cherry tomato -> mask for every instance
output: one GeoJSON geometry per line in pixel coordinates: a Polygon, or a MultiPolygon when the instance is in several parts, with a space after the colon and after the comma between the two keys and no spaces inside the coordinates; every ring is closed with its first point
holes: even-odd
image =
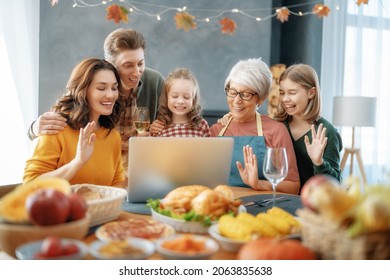
{"type": "Polygon", "coordinates": [[[79,252],[79,249],[77,245],[72,243],[70,244],[64,244],[62,247],[62,251],[61,255],[70,255],[75,254],[79,252]]]}
{"type": "Polygon", "coordinates": [[[49,236],[44,239],[42,243],[41,252],[44,256],[51,258],[52,257],[57,257],[61,255],[62,253],[62,247],[60,238],[59,238],[55,236],[49,236]]]}

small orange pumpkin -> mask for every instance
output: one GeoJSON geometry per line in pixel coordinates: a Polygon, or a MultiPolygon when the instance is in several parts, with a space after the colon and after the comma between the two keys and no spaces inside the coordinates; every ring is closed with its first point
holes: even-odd
{"type": "Polygon", "coordinates": [[[263,238],[262,238],[255,240],[251,241],[242,246],[238,253],[237,259],[242,260],[316,260],[316,254],[311,250],[303,245],[300,241],[292,239],[263,238]]]}

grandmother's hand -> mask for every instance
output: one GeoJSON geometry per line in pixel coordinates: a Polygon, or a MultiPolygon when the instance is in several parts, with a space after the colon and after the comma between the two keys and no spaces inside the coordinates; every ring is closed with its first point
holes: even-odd
{"type": "Polygon", "coordinates": [[[236,165],[239,171],[241,178],[245,184],[249,186],[254,189],[257,189],[258,181],[259,183],[258,174],[258,165],[257,158],[253,151],[252,147],[248,146],[250,145],[245,145],[243,148],[244,162],[244,166],[238,161],[237,160],[236,165]]]}

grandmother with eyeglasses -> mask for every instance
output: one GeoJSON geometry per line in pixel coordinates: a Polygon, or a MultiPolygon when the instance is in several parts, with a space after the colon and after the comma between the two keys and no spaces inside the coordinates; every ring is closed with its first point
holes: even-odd
{"type": "Polygon", "coordinates": [[[233,137],[235,141],[229,181],[229,185],[234,186],[249,187],[261,191],[272,191],[272,185],[264,176],[262,170],[264,156],[267,147],[286,147],[288,162],[288,174],[284,180],[277,185],[277,191],[286,193],[299,194],[300,182],[296,159],[292,142],[287,129],[283,123],[276,121],[265,115],[262,115],[257,112],[257,108],[262,105],[267,98],[271,88],[272,79],[272,75],[267,64],[263,62],[261,58],[240,60],[231,70],[225,82],[225,91],[229,108],[229,117],[226,124],[216,123],[210,127],[211,136],[229,137],[233,137]]]}

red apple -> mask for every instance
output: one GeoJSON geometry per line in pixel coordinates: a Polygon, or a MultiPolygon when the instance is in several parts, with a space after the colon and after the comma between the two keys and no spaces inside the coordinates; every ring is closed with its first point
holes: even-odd
{"type": "Polygon", "coordinates": [[[80,219],[85,217],[86,213],[88,209],[88,205],[86,201],[80,194],[76,193],[72,193],[69,195],[70,205],[70,214],[69,218],[71,221],[80,219]]]}
{"type": "Polygon", "coordinates": [[[59,224],[63,223],[67,221],[70,213],[70,201],[68,196],[62,192],[57,190],[48,188],[49,189],[41,189],[33,193],[27,197],[26,202],[26,207],[30,221],[37,225],[50,225],[59,224]]]}
{"type": "Polygon", "coordinates": [[[301,195],[301,201],[303,206],[315,212],[318,212],[318,207],[316,197],[314,194],[318,188],[341,188],[341,186],[339,182],[334,178],[328,175],[323,174],[319,174],[312,177],[306,181],[301,190],[300,197],[301,195]]]}

